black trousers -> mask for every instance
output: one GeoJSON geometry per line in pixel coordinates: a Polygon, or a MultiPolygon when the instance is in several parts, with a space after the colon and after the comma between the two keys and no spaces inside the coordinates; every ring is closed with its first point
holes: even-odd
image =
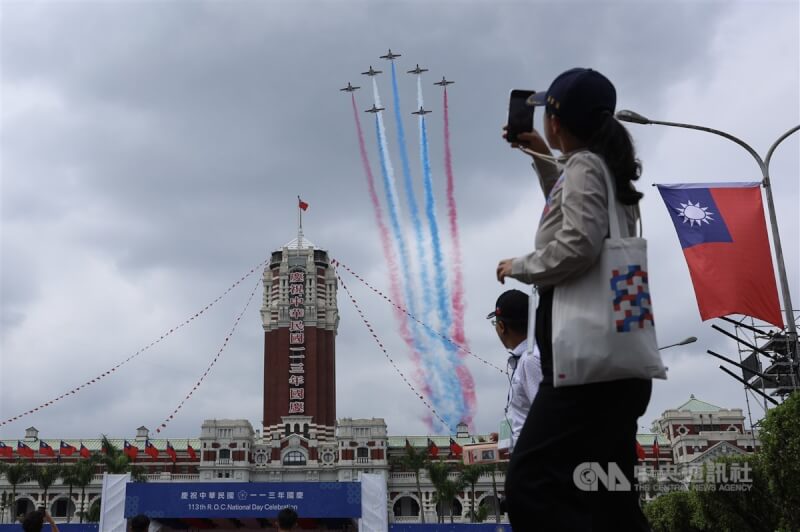
{"type": "Polygon", "coordinates": [[[551,312],[553,296],[552,292],[541,295],[536,321],[536,338],[542,357],[542,366],[545,379],[541,384],[511,457],[505,488],[509,517],[514,531],[640,531],[650,529],[639,506],[638,493],[635,488],[634,467],[637,461],[635,443],[639,417],[644,414],[651,395],[651,380],[633,379],[556,388],[552,384],[551,312]],[[600,482],[596,482],[597,491],[585,491],[577,486],[595,478],[596,471],[587,473],[585,463],[596,463],[608,474],[610,462],[620,469],[630,484],[630,490],[609,490],[600,482]]]}

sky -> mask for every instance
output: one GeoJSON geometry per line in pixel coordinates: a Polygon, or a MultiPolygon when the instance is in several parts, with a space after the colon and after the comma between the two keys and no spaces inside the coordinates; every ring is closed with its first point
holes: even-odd
{"type": "MultiPolygon", "coordinates": [[[[159,435],[170,438],[197,437],[204,419],[247,419],[258,429],[262,412],[263,340],[259,275],[250,276],[209,310],[143,352],[139,351],[200,310],[296,235],[297,195],[311,205],[303,218],[305,237],[388,294],[389,276],[359,154],[349,95],[338,90],[349,81],[364,88],[354,94],[361,110],[373,105],[364,69],[390,67],[377,56],[395,50],[399,72],[422,65],[433,177],[440,225],[446,221],[441,88],[432,86],[443,74],[457,83],[448,87],[453,165],[465,284],[467,340],[474,353],[503,367],[506,355],[486,317],[499,293],[520,283],[497,284],[494,273],[498,260],[530,253],[544,200],[526,155],[510,149],[500,136],[511,88],[545,90],[555,76],[573,66],[595,67],[616,84],[619,109],[633,109],[653,119],[701,124],[739,136],[763,156],[778,137],[800,122],[800,9],[796,2],[417,2],[167,1],[68,2],[2,1],[0,14],[0,422],[13,417],[90,380],[139,352],[111,375],[35,413],[0,426],[0,439],[21,438],[31,425],[45,438],[133,437],[141,424],[154,430],[183,400],[214,358],[253,290],[255,294],[211,372],[159,435]]],[[[707,348],[738,358],[736,343],[711,329],[712,322],[702,322],[677,237],[653,183],[760,181],[758,165],[743,149],[720,137],[682,129],[629,125],[644,169],[641,181],[644,235],[649,241],[650,282],[660,346],[696,336],[699,342],[662,351],[670,378],[656,382],[647,412],[639,421],[643,433],[663,411],[683,404],[691,395],[721,407],[751,409],[753,422],[764,416],[763,405],[722,372],[707,348]]],[[[427,410],[387,361],[340,288],[336,365],[337,417],[385,419],[390,435],[428,435],[427,410]]],[[[770,169],[792,301],[800,309],[800,133],[777,148],[770,169]]],[[[415,370],[389,305],[351,277],[342,275],[402,373],[411,377],[415,370]]],[[[468,356],[477,396],[474,431],[496,431],[506,400],[506,377],[468,356]]],[[[423,192],[416,147],[416,83],[404,73],[398,81],[419,203],[423,192]]],[[[369,115],[361,114],[372,171],[379,176],[378,153],[369,115]]],[[[376,78],[386,105],[389,142],[395,148],[387,73],[376,78]]],[[[445,262],[451,265],[452,251],[447,238],[445,262]]]]}

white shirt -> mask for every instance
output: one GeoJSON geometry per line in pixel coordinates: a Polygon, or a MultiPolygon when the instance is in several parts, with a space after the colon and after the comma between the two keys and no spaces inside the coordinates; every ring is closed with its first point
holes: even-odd
{"type": "Polygon", "coordinates": [[[529,349],[528,343],[526,339],[514,349],[508,360],[508,368],[512,371],[506,411],[506,418],[510,424],[512,433],[509,451],[512,450],[519,436],[539,387],[542,377],[540,354],[537,346],[533,343],[533,349],[529,349]]]}

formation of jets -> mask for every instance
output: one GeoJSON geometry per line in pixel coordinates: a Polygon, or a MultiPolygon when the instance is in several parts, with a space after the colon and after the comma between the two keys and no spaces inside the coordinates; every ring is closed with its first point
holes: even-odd
{"type": "Polygon", "coordinates": [[[371,77],[381,73],[383,72],[379,70],[374,70],[372,66],[370,64],[369,70],[365,72],[362,72],[362,75],[366,75],[371,77]]]}
{"type": "MultiPolygon", "coordinates": [[[[394,53],[389,49],[387,54],[380,56],[380,58],[392,61],[396,58],[402,55],[394,53]]],[[[407,72],[413,74],[419,75],[429,70],[421,67],[417,63],[415,68],[407,72]]],[[[372,77],[383,72],[379,70],[375,70],[371,65],[367,71],[361,74],[372,77]]],[[[352,86],[349,81],[346,87],[339,89],[340,91],[353,92],[359,89],[359,86],[352,86]]],[[[436,85],[444,87],[454,83],[454,81],[449,81],[443,76],[441,81],[433,83],[436,85]]],[[[425,110],[421,105],[418,110],[411,113],[422,117],[427,114],[433,111],[425,110]]],[[[377,113],[386,109],[384,107],[377,107],[374,103],[371,108],[364,111],[370,113],[377,113]]]]}
{"type": "Polygon", "coordinates": [[[396,58],[401,56],[401,54],[396,54],[392,53],[391,49],[389,49],[387,54],[385,55],[380,56],[381,59],[392,60],[396,58]]]}

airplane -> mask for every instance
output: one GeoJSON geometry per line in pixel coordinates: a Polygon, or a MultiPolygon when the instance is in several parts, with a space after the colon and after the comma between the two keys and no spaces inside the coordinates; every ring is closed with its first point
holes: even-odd
{"type": "Polygon", "coordinates": [[[393,60],[393,59],[401,56],[401,54],[396,54],[392,53],[391,49],[389,49],[387,54],[379,57],[382,59],[393,60]]]}
{"type": "Polygon", "coordinates": [[[429,71],[427,70],[429,69],[422,68],[417,64],[415,69],[411,70],[408,71],[408,73],[416,74],[420,74],[423,72],[429,71]]]}
{"type": "Polygon", "coordinates": [[[351,92],[352,92],[360,88],[361,87],[356,86],[352,86],[350,82],[348,82],[347,86],[338,90],[342,91],[351,92]]]}
{"type": "Polygon", "coordinates": [[[446,80],[444,76],[440,82],[435,82],[434,85],[438,85],[441,86],[446,87],[446,85],[452,84],[456,83],[454,81],[450,81],[446,80]]]}
{"type": "Polygon", "coordinates": [[[378,74],[383,72],[379,70],[374,70],[370,64],[369,70],[365,72],[362,72],[362,75],[373,76],[377,75],[378,74]]]}
{"type": "Polygon", "coordinates": [[[419,109],[420,110],[410,113],[416,115],[423,116],[432,112],[433,111],[427,110],[425,110],[421,105],[419,109]]]}
{"type": "Polygon", "coordinates": [[[373,106],[369,109],[364,112],[373,113],[377,113],[384,110],[386,109],[382,107],[376,107],[376,105],[374,103],[373,106]]]}

